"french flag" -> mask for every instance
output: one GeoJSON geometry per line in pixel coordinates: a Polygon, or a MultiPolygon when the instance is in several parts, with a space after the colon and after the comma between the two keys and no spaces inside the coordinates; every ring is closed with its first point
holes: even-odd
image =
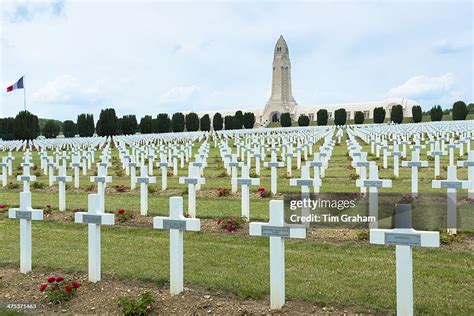
{"type": "Polygon", "coordinates": [[[8,92],[10,92],[16,89],[24,89],[23,78],[22,76],[16,83],[12,85],[7,87],[6,90],[8,92]]]}

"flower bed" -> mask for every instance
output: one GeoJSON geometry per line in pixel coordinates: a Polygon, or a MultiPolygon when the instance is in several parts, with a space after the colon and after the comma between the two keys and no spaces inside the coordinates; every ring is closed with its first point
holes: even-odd
{"type": "Polygon", "coordinates": [[[77,290],[79,289],[80,285],[76,280],[70,281],[65,280],[62,276],[51,276],[47,278],[47,283],[42,283],[39,288],[39,291],[45,294],[47,301],[54,304],[58,304],[69,300],[77,295],[77,290]]]}

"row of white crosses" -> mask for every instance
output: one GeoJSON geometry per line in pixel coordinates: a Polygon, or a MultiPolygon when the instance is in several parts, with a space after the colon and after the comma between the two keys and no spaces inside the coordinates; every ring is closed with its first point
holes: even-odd
{"type": "MultiPolygon", "coordinates": [[[[284,224],[283,207],[283,201],[270,201],[270,223],[250,223],[250,235],[270,237],[270,277],[271,309],[279,309],[285,304],[285,271],[284,238],[305,238],[305,228],[300,226],[292,227],[284,224]]],[[[200,219],[183,217],[183,197],[170,197],[170,217],[154,217],[152,226],[157,229],[170,229],[170,293],[174,295],[183,292],[184,276],[183,231],[200,231],[200,219]]],[[[101,280],[101,225],[114,225],[114,214],[103,213],[102,198],[100,194],[89,194],[88,199],[88,212],[75,212],[75,222],[88,224],[88,278],[90,282],[97,282],[101,280]]],[[[9,209],[9,218],[20,219],[20,272],[25,273],[30,272],[32,263],[31,258],[32,247],[31,230],[31,220],[43,220],[43,210],[35,210],[31,208],[31,192],[21,192],[21,198],[20,209],[9,209]]],[[[101,184],[106,177],[98,176],[93,179],[101,184]]]]}

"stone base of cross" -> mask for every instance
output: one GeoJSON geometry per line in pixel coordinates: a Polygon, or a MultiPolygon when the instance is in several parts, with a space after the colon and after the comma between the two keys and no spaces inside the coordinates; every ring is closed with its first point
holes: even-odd
{"type": "Polygon", "coordinates": [[[184,265],[183,252],[183,231],[200,231],[200,219],[185,218],[183,215],[183,197],[170,197],[169,203],[170,211],[170,217],[153,217],[153,228],[158,229],[168,229],[170,232],[170,294],[175,295],[181,293],[184,287],[184,274],[183,269],[184,265]]]}
{"type": "Polygon", "coordinates": [[[101,225],[114,225],[115,218],[113,214],[106,214],[101,211],[101,200],[99,194],[89,194],[88,199],[88,212],[75,212],[75,223],[81,223],[88,224],[88,259],[89,281],[94,283],[101,280],[101,225]]]}
{"type": "Polygon", "coordinates": [[[284,202],[281,200],[272,200],[270,203],[270,221],[266,223],[253,222],[249,224],[249,234],[252,236],[265,236],[270,238],[270,305],[271,309],[281,309],[285,303],[285,245],[284,238],[297,238],[304,239],[306,235],[306,228],[294,225],[290,226],[284,223],[284,202]]]}
{"type": "Polygon", "coordinates": [[[31,220],[43,220],[43,210],[36,210],[31,207],[31,192],[20,192],[20,208],[10,208],[8,214],[9,218],[14,219],[20,219],[20,272],[25,274],[31,271],[32,267],[32,241],[31,220]]]}

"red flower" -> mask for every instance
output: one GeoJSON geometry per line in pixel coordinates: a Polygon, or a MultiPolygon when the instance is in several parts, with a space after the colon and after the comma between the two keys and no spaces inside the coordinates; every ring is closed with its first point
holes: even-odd
{"type": "Polygon", "coordinates": [[[124,214],[125,212],[125,210],[124,209],[120,209],[119,211],[118,209],[118,214],[124,214]]]}
{"type": "Polygon", "coordinates": [[[47,288],[47,283],[42,283],[40,286],[39,291],[42,292],[47,288]]]}
{"type": "Polygon", "coordinates": [[[47,207],[45,208],[51,208],[51,205],[49,204],[45,206],[47,207]]]}
{"type": "Polygon", "coordinates": [[[232,218],[228,218],[227,221],[227,223],[232,223],[232,218]]]}
{"type": "Polygon", "coordinates": [[[232,227],[233,226],[229,224],[228,226],[227,224],[227,230],[228,232],[232,232],[233,231],[232,227]]]}
{"type": "Polygon", "coordinates": [[[72,284],[73,287],[77,289],[78,287],[79,289],[80,285],[77,281],[73,281],[72,284]]]}
{"type": "Polygon", "coordinates": [[[6,205],[2,204],[0,204],[0,209],[2,209],[6,208],[6,205]]]}
{"type": "Polygon", "coordinates": [[[60,282],[64,280],[64,278],[60,276],[59,276],[57,277],[56,278],[56,282],[60,282]]]}
{"type": "Polygon", "coordinates": [[[265,188],[263,187],[259,187],[257,191],[258,192],[260,193],[265,192],[265,188]]]}
{"type": "Polygon", "coordinates": [[[51,277],[48,277],[47,281],[49,282],[47,283],[52,283],[56,281],[56,278],[54,276],[50,276],[51,277]]]}
{"type": "Polygon", "coordinates": [[[71,293],[72,291],[72,286],[68,284],[68,286],[67,284],[65,288],[68,293],[71,293]]]}
{"type": "Polygon", "coordinates": [[[221,224],[222,221],[219,217],[216,222],[218,225],[221,224]]]}

